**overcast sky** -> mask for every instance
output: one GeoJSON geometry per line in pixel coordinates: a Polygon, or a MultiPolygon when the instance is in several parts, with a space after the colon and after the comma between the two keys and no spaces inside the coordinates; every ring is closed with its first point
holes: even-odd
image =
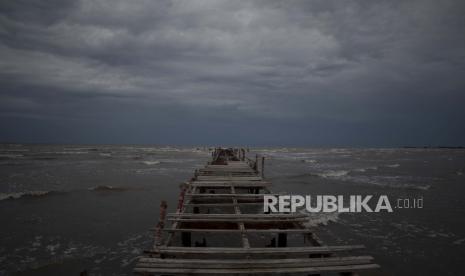
{"type": "Polygon", "coordinates": [[[0,8],[0,140],[14,142],[109,143],[193,144],[334,146],[465,145],[465,1],[432,0],[340,1],[321,0],[283,1],[186,1],[53,0],[41,1],[1,0],[0,8]]]}

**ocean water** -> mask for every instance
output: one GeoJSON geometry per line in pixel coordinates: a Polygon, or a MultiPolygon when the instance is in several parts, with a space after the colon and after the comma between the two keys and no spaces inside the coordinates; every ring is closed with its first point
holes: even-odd
{"type": "MultiPolygon", "coordinates": [[[[153,235],[151,231],[158,219],[160,200],[167,200],[171,212],[176,207],[179,184],[192,177],[194,169],[202,167],[210,158],[209,148],[115,145],[36,145],[2,144],[0,150],[0,275],[76,275],[85,270],[91,275],[130,275],[136,257],[153,244],[153,235]]],[[[367,248],[360,253],[372,255],[381,268],[376,275],[461,275],[463,258],[465,254],[465,186],[465,149],[343,149],[262,148],[250,150],[266,156],[265,176],[273,182],[275,192],[309,195],[388,195],[390,199],[405,198],[423,198],[423,209],[395,209],[393,213],[309,214],[309,225],[327,245],[364,244],[367,248]]]]}

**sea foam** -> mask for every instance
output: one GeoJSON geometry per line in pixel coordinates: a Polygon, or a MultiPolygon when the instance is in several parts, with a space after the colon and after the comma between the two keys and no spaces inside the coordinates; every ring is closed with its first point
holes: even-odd
{"type": "Polygon", "coordinates": [[[47,195],[51,193],[53,191],[26,191],[26,192],[6,193],[0,193],[0,201],[4,200],[13,199],[18,199],[24,197],[39,197],[47,195]]]}

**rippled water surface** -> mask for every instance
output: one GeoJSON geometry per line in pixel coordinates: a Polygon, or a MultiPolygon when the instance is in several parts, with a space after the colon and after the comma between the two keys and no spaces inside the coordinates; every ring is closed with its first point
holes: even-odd
{"type": "MultiPolygon", "coordinates": [[[[192,176],[194,169],[201,167],[210,159],[208,148],[187,148],[148,146],[118,146],[34,145],[2,144],[0,148],[0,240],[0,274],[39,275],[44,274],[76,274],[85,270],[94,275],[123,275],[130,274],[135,258],[152,245],[152,235],[148,230],[156,224],[160,199],[168,200],[171,212],[177,201],[179,184],[192,176]]],[[[405,198],[424,198],[424,209],[395,209],[393,213],[322,214],[309,214],[309,224],[327,244],[366,244],[366,254],[373,255],[382,267],[380,271],[383,275],[460,275],[462,262],[465,255],[464,193],[465,151],[457,149],[314,149],[269,148],[250,150],[267,156],[265,171],[266,177],[273,182],[275,192],[299,194],[364,195],[388,195],[390,199],[405,198]]]]}

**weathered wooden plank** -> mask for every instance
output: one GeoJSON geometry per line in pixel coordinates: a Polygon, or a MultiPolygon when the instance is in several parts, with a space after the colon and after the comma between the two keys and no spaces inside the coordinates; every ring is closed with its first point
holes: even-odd
{"type": "Polygon", "coordinates": [[[216,176],[230,175],[237,176],[260,176],[255,173],[257,172],[249,171],[239,170],[241,171],[235,170],[199,170],[198,172],[197,170],[197,175],[216,176]]]}
{"type": "Polygon", "coordinates": [[[271,182],[262,179],[258,180],[237,180],[233,181],[228,179],[229,180],[192,180],[188,182],[186,182],[187,184],[191,183],[192,184],[197,184],[197,183],[201,184],[206,183],[204,184],[211,183],[226,183],[241,184],[266,183],[271,184],[271,182]]]}
{"type": "Polygon", "coordinates": [[[207,180],[226,181],[237,181],[250,180],[254,180],[259,181],[257,180],[262,180],[262,177],[258,176],[230,176],[232,177],[224,176],[203,176],[201,175],[196,177],[197,180],[207,180]]]}
{"type": "Polygon", "coordinates": [[[232,172],[229,171],[225,172],[199,172],[195,175],[197,175],[197,178],[202,177],[223,177],[221,178],[230,177],[256,177],[258,176],[254,173],[238,172],[232,172]]]}
{"type": "Polygon", "coordinates": [[[226,179],[227,177],[228,181],[230,178],[255,178],[255,180],[261,180],[261,178],[255,174],[249,173],[235,173],[231,172],[215,173],[209,173],[201,172],[196,174],[196,179],[200,179],[199,180],[205,177],[214,178],[219,178],[226,179]]]}
{"type": "Polygon", "coordinates": [[[176,229],[163,229],[163,231],[168,232],[189,232],[212,233],[239,233],[243,232],[248,233],[288,233],[305,234],[309,234],[313,232],[311,229],[247,229],[243,230],[237,229],[214,229],[192,228],[178,228],[176,229]]]}
{"type": "Polygon", "coordinates": [[[225,182],[213,182],[211,183],[195,183],[191,184],[191,186],[209,188],[227,188],[233,186],[237,188],[257,188],[268,187],[272,184],[264,182],[260,183],[241,183],[229,182],[231,183],[225,182]]]}
{"type": "Polygon", "coordinates": [[[239,166],[250,167],[248,162],[242,161],[230,161],[225,164],[207,164],[206,167],[217,167],[234,166],[239,166]]]}
{"type": "Polygon", "coordinates": [[[248,162],[244,161],[237,161],[231,160],[227,162],[227,165],[234,165],[232,166],[237,165],[235,166],[240,165],[248,165],[248,162]]]}
{"type": "Polygon", "coordinates": [[[379,268],[379,265],[373,264],[364,264],[360,265],[353,265],[331,266],[327,266],[315,267],[311,266],[307,267],[271,268],[262,268],[252,269],[248,268],[222,269],[214,268],[216,269],[201,269],[203,268],[196,269],[190,268],[186,269],[180,268],[144,268],[136,267],[134,271],[142,274],[147,273],[155,273],[178,274],[248,274],[265,274],[300,273],[312,273],[335,272],[347,272],[379,268]]]}
{"type": "Polygon", "coordinates": [[[246,162],[242,162],[240,161],[238,162],[231,161],[224,165],[216,164],[210,164],[205,166],[205,168],[251,168],[249,164],[246,162]]]}
{"type": "MultiPolygon", "coordinates": [[[[213,204],[226,202],[233,199],[230,197],[216,197],[218,198],[212,197],[188,197],[194,201],[188,203],[190,204],[195,204],[199,203],[200,204],[209,203],[213,204]]],[[[253,204],[260,203],[263,207],[263,198],[261,197],[237,197],[237,198],[240,202],[240,204],[247,203],[255,203],[253,204]]],[[[263,208],[259,209],[263,211],[263,208]]]]}
{"type": "Polygon", "coordinates": [[[214,185],[226,185],[228,186],[233,185],[237,187],[240,187],[241,185],[246,186],[252,186],[263,185],[270,186],[272,182],[264,181],[194,181],[187,183],[194,186],[214,185]]]}
{"type": "MultiPolygon", "coordinates": [[[[250,243],[246,234],[243,230],[245,230],[245,225],[243,221],[239,221],[241,222],[238,222],[238,226],[241,231],[242,246],[245,248],[250,248],[250,243]]],[[[233,201],[235,213],[237,215],[241,215],[241,213],[239,205],[237,204],[237,200],[238,199],[234,198],[233,201]]],[[[236,194],[234,186],[232,186],[230,187],[232,195],[233,194],[236,194]]]]}
{"type": "Polygon", "coordinates": [[[336,257],[314,258],[282,259],[233,259],[229,260],[215,259],[172,259],[150,258],[140,258],[137,267],[142,267],[153,268],[157,267],[164,268],[171,268],[214,269],[214,268],[225,269],[250,268],[248,269],[271,268],[311,267],[333,266],[368,264],[374,259],[370,256],[353,256],[351,257],[336,257]]]}
{"type": "Polygon", "coordinates": [[[230,175],[228,174],[240,176],[242,175],[247,176],[259,176],[255,173],[257,172],[250,171],[246,171],[242,170],[241,171],[233,170],[199,170],[198,172],[197,170],[197,175],[208,175],[215,176],[230,175]]]}
{"type": "Polygon", "coordinates": [[[210,197],[215,198],[222,197],[239,198],[237,197],[244,198],[259,198],[265,196],[269,196],[271,195],[278,196],[278,194],[233,194],[223,194],[203,193],[194,193],[196,194],[190,193],[186,193],[185,197],[210,197]]]}
{"type": "Polygon", "coordinates": [[[285,217],[279,218],[268,218],[264,217],[259,219],[255,218],[239,218],[241,217],[235,218],[202,218],[204,217],[196,218],[175,218],[171,217],[167,219],[168,221],[191,222],[242,222],[258,224],[260,223],[281,222],[304,222],[308,221],[308,218],[289,218],[285,217]]]}
{"type": "Polygon", "coordinates": [[[248,167],[238,167],[230,166],[227,166],[223,167],[207,167],[199,169],[198,170],[198,171],[203,172],[239,172],[256,173],[252,168],[248,167]]]}
{"type": "Polygon", "coordinates": [[[255,172],[255,171],[250,165],[245,163],[240,163],[242,164],[234,164],[218,165],[220,164],[214,165],[207,165],[204,167],[197,170],[209,170],[213,171],[213,170],[217,171],[226,170],[241,170],[246,171],[255,172]]]}
{"type": "MultiPolygon", "coordinates": [[[[243,176],[239,175],[233,177],[241,178],[250,177],[256,177],[260,179],[263,178],[255,173],[249,173],[252,175],[246,175],[249,174],[248,172],[247,174],[243,176]]],[[[223,172],[218,172],[219,175],[215,176],[217,175],[207,175],[203,177],[223,177],[219,174],[225,173],[223,172]]],[[[234,172],[224,171],[227,173],[232,173],[234,172]]],[[[252,178],[251,180],[253,180],[252,178]]]]}
{"type": "Polygon", "coordinates": [[[308,215],[299,213],[295,213],[285,214],[281,213],[265,214],[243,214],[239,213],[231,214],[216,214],[184,213],[169,213],[166,217],[177,218],[190,218],[194,219],[201,218],[213,218],[236,219],[246,218],[255,219],[277,219],[281,218],[281,219],[304,218],[308,219],[308,215]]]}
{"type": "MultiPolygon", "coordinates": [[[[219,173],[217,172],[213,173],[201,172],[196,174],[196,179],[200,179],[204,177],[224,178],[244,178],[249,177],[247,178],[255,177],[260,177],[253,173],[243,173],[227,172],[223,172],[219,173]]],[[[256,179],[259,180],[258,178],[256,179]]]]}
{"type": "MultiPolygon", "coordinates": [[[[232,207],[235,205],[232,203],[197,203],[194,202],[190,203],[186,203],[185,206],[196,207],[232,207]]],[[[261,201],[257,202],[239,202],[238,204],[242,206],[258,206],[263,205],[263,202],[261,201]]]]}
{"type": "Polygon", "coordinates": [[[224,169],[220,170],[211,170],[199,169],[197,172],[197,174],[201,173],[208,174],[216,175],[229,174],[236,174],[253,175],[257,176],[257,173],[253,171],[241,169],[242,170],[228,170],[224,169]]]}
{"type": "Polygon", "coordinates": [[[161,246],[152,251],[148,251],[151,253],[168,254],[187,254],[210,255],[218,254],[233,255],[238,255],[248,254],[252,255],[261,254],[265,255],[288,254],[325,254],[366,248],[362,245],[348,245],[346,246],[319,246],[297,247],[254,247],[250,248],[218,247],[189,247],[161,246]]]}
{"type": "Polygon", "coordinates": [[[274,258],[266,259],[216,259],[183,259],[175,258],[171,259],[154,257],[144,257],[146,256],[139,257],[138,261],[144,263],[167,263],[190,264],[254,264],[276,264],[281,265],[292,264],[296,263],[300,264],[305,263],[303,264],[319,265],[327,263],[335,264],[333,263],[352,262],[360,262],[373,261],[373,256],[363,256],[351,256],[333,257],[311,258],[288,258],[278,259],[274,258]]]}

